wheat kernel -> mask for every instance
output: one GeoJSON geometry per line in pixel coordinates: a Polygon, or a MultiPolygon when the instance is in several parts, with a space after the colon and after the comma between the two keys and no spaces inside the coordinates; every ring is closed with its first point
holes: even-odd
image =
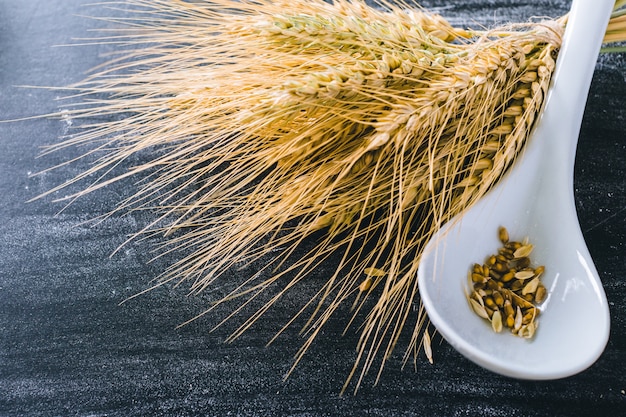
{"type": "Polygon", "coordinates": [[[498,307],[503,307],[504,305],[504,299],[502,295],[498,291],[494,291],[492,294],[493,299],[495,303],[498,307]]]}
{"type": "Polygon", "coordinates": [[[495,310],[491,318],[492,327],[494,331],[498,333],[502,331],[503,325],[502,320],[502,316],[499,310],[495,310]]]}
{"type": "Polygon", "coordinates": [[[532,251],[534,246],[530,244],[526,244],[515,250],[514,255],[515,258],[519,258],[528,257],[532,251]]]}
{"type": "Polygon", "coordinates": [[[471,280],[475,283],[481,283],[485,281],[485,277],[481,274],[476,273],[472,273],[471,276],[471,280]]]}
{"type": "Polygon", "coordinates": [[[515,292],[520,290],[523,288],[524,284],[524,282],[519,280],[514,280],[516,281],[513,281],[510,287],[511,290],[515,292]]]}
{"type": "Polygon", "coordinates": [[[514,328],[515,321],[513,315],[508,315],[506,319],[506,324],[505,322],[506,327],[511,328],[511,329],[514,328]]]}
{"type": "Polygon", "coordinates": [[[531,83],[537,80],[537,72],[532,71],[528,71],[530,72],[526,72],[521,78],[520,76],[520,82],[525,83],[531,83]]]}
{"type": "Polygon", "coordinates": [[[523,315],[521,310],[519,306],[517,306],[514,324],[514,328],[516,331],[520,329],[523,323],[523,315]]]}
{"type": "Polygon", "coordinates": [[[524,269],[529,267],[531,262],[529,257],[523,257],[516,260],[516,264],[518,269],[524,269]]]}
{"type": "Polygon", "coordinates": [[[372,278],[368,277],[359,285],[359,290],[360,292],[364,292],[368,291],[371,287],[373,282],[372,278]]]}
{"type": "Polygon", "coordinates": [[[490,276],[490,268],[486,264],[482,266],[482,272],[483,276],[488,277],[490,276]]]}
{"type": "Polygon", "coordinates": [[[535,316],[533,313],[527,313],[523,316],[522,320],[522,324],[524,325],[527,325],[532,322],[535,316]]]}
{"type": "Polygon", "coordinates": [[[364,273],[369,277],[382,277],[386,275],[387,274],[385,271],[378,268],[373,267],[369,267],[364,269],[364,273]]]}
{"type": "Polygon", "coordinates": [[[504,257],[504,260],[499,260],[492,266],[492,270],[500,274],[507,272],[508,272],[509,269],[507,265],[507,261],[504,257]]]}
{"type": "Polygon", "coordinates": [[[519,280],[525,280],[533,277],[536,275],[533,269],[524,269],[515,273],[515,278],[519,280]]]}
{"type": "Polygon", "coordinates": [[[526,284],[522,290],[522,295],[533,295],[536,291],[538,287],[540,282],[538,277],[536,277],[526,284]]]}
{"type": "Polygon", "coordinates": [[[469,301],[474,312],[480,317],[484,319],[489,319],[489,317],[487,313],[487,311],[484,306],[479,303],[479,302],[472,298],[470,298],[469,301]]]}
{"type": "Polygon", "coordinates": [[[539,266],[534,270],[535,274],[537,277],[541,276],[544,272],[545,271],[545,267],[543,266],[539,266]]]}
{"type": "Polygon", "coordinates": [[[509,270],[508,272],[503,275],[502,274],[501,281],[505,283],[508,282],[509,282],[514,278],[516,278],[516,275],[515,270],[509,270]]]}
{"type": "Polygon", "coordinates": [[[545,300],[547,293],[545,286],[541,285],[539,285],[536,291],[535,296],[535,303],[539,304],[543,302],[545,300]]]}
{"type": "Polygon", "coordinates": [[[516,241],[509,241],[504,245],[506,248],[511,250],[514,251],[520,248],[522,245],[520,242],[516,241]]]}
{"type": "Polygon", "coordinates": [[[515,313],[511,302],[508,298],[507,300],[505,300],[503,308],[504,308],[504,312],[506,316],[513,316],[515,313]]]}

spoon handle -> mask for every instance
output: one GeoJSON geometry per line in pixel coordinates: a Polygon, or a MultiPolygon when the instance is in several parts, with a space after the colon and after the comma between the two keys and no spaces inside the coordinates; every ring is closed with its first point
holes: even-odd
{"type": "Polygon", "coordinates": [[[554,172],[559,177],[553,179],[562,186],[564,180],[573,188],[573,175],[576,147],[589,89],[608,22],[614,6],[614,0],[573,0],[565,30],[564,41],[560,50],[552,85],[547,96],[545,106],[538,129],[551,129],[552,131],[539,134],[537,136],[551,139],[546,141],[543,154],[554,164],[554,172]],[[564,119],[571,122],[563,123],[564,119]]]}

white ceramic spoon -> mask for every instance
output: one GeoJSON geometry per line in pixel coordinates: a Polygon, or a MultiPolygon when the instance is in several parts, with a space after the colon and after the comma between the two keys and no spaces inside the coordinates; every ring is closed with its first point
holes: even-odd
{"type": "Polygon", "coordinates": [[[609,314],[606,297],[596,270],[584,241],[577,218],[573,194],[573,174],[576,146],[587,96],[599,51],[614,0],[574,0],[545,106],[525,150],[506,177],[470,210],[446,224],[428,245],[421,260],[418,274],[420,295],[432,322],[447,341],[469,359],[492,371],[521,379],[555,379],[578,373],[593,364],[604,350],[609,334],[609,314]],[[542,306],[538,329],[533,339],[529,340],[514,336],[507,331],[495,333],[488,322],[471,311],[465,293],[468,286],[468,271],[475,262],[481,263],[501,245],[497,236],[498,226],[506,226],[512,239],[528,238],[535,248],[530,259],[537,265],[545,265],[546,271],[542,277],[549,294],[542,306]]]}

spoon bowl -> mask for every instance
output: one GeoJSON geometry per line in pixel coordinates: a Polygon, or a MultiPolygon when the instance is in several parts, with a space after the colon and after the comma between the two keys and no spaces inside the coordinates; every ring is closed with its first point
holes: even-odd
{"type": "Polygon", "coordinates": [[[578,373],[595,362],[606,346],[609,333],[609,313],[605,293],[586,245],[578,222],[573,193],[573,171],[576,146],[588,91],[607,23],[614,4],[613,0],[596,1],[574,0],[544,108],[523,152],[500,183],[466,212],[444,225],[428,244],[421,259],[418,274],[420,296],[432,322],[445,339],[467,358],[492,371],[516,378],[540,380],[562,378],[578,373]],[[468,272],[474,263],[481,263],[501,246],[497,231],[500,226],[506,227],[512,239],[520,241],[527,237],[534,247],[531,257],[534,264],[546,266],[542,280],[548,291],[548,298],[541,304],[537,330],[533,339],[527,340],[504,332],[495,334],[488,322],[473,313],[466,298],[468,272]]]}

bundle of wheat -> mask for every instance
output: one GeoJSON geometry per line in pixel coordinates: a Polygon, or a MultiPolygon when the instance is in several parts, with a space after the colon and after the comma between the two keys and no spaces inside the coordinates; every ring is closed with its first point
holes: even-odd
{"type": "MultiPolygon", "coordinates": [[[[355,364],[348,381],[358,372],[358,383],[378,359],[383,366],[408,321],[415,327],[406,353],[430,350],[430,333],[424,331],[425,315],[412,307],[417,298],[416,270],[424,245],[443,223],[468,208],[495,184],[519,154],[540,110],[548,87],[567,18],[476,31],[456,28],[436,14],[380,0],[375,8],[359,0],[322,1],[218,0],[191,2],[172,0],[127,0],[134,12],[130,18],[110,20],[125,25],[114,35],[95,42],[116,42],[124,53],[97,73],[67,89],[79,103],[65,110],[63,116],[86,120],[78,132],[46,151],[89,143],[94,163],[89,170],[48,193],[96,176],[99,180],[65,199],[80,197],[128,176],[145,175],[133,197],[120,202],[118,210],[153,209],[160,214],[153,224],[137,233],[173,234],[162,250],[190,250],[161,277],[158,285],[174,281],[189,281],[193,292],[201,292],[221,277],[229,268],[279,253],[267,266],[275,271],[269,278],[245,278],[222,302],[243,296],[243,306],[280,280],[284,282],[275,294],[232,335],[234,339],[252,325],[274,303],[332,254],[339,260],[327,281],[294,318],[306,311],[311,314],[305,329],[307,338],[295,361],[299,360],[330,316],[345,302],[354,305],[354,314],[367,307],[355,364]],[[111,171],[134,154],[149,149],[157,150],[149,163],[131,167],[123,175],[109,176],[111,171]],[[312,235],[319,239],[306,255],[292,260],[295,248],[312,235]],[[89,121],[104,114],[106,121],[89,121]]],[[[619,1],[607,36],[610,41],[624,40],[623,0],[619,1]]]]}

